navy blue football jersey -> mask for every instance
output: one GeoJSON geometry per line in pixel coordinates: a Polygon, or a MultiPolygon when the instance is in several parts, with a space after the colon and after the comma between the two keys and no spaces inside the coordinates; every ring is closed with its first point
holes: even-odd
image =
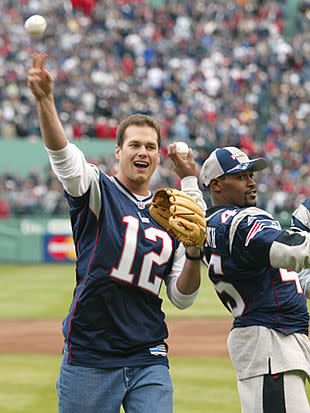
{"type": "Polygon", "coordinates": [[[309,319],[306,302],[296,272],[271,266],[269,253],[272,244],[284,232],[279,223],[264,211],[254,207],[242,208],[227,205],[213,208],[207,211],[207,244],[204,250],[204,260],[209,269],[209,276],[222,303],[234,316],[233,328],[254,325],[261,325],[287,334],[297,332],[308,334],[308,323],[309,319]]]}
{"type": "Polygon", "coordinates": [[[161,309],[162,301],[159,296],[161,285],[171,270],[175,252],[180,244],[150,217],[147,204],[151,202],[152,195],[140,201],[114,177],[109,177],[98,170],[94,168],[95,175],[90,188],[83,196],[76,198],[66,194],[69,204],[71,221],[77,257],[76,270],[76,279],[77,283],[69,312],[63,324],[63,331],[70,353],[70,363],[74,364],[108,368],[112,367],[146,365],[159,363],[168,365],[166,354],[167,346],[164,341],[168,335],[167,328],[164,320],[165,316],[161,309]]]}

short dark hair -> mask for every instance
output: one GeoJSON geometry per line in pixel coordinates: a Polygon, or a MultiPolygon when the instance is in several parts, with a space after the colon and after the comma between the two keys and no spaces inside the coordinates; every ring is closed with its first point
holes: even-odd
{"type": "Polygon", "coordinates": [[[122,148],[124,141],[124,135],[127,128],[132,125],[137,126],[148,126],[156,130],[157,136],[158,147],[161,148],[161,131],[159,123],[152,117],[148,115],[138,113],[130,116],[126,118],[121,121],[117,128],[116,139],[117,145],[122,148]]]}

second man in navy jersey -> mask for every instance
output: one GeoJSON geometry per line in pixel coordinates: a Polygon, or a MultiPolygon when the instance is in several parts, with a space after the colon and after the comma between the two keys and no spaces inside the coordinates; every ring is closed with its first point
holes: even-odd
{"type": "Polygon", "coordinates": [[[234,147],[216,149],[205,162],[201,171],[201,182],[209,188],[213,207],[207,211],[207,242],[204,252],[204,260],[209,269],[209,276],[221,301],[234,317],[233,327],[228,338],[228,349],[237,374],[242,413],[305,413],[310,411],[305,389],[305,380],[310,376],[310,348],[308,336],[308,327],[309,317],[305,298],[296,271],[310,266],[310,233],[303,232],[295,233],[282,229],[279,223],[268,213],[256,207],[256,186],[253,173],[263,169],[268,165],[263,158],[250,160],[245,153],[234,147]]]}

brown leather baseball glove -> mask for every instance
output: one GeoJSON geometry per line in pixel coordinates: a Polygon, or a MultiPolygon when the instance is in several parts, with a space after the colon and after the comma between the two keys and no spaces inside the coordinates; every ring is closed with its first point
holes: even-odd
{"type": "Polygon", "coordinates": [[[149,208],[149,211],[154,220],[162,226],[174,237],[185,245],[200,247],[204,245],[206,237],[206,221],[203,213],[200,207],[196,201],[188,195],[181,191],[170,188],[162,188],[157,190],[154,194],[152,202],[149,208]]]}

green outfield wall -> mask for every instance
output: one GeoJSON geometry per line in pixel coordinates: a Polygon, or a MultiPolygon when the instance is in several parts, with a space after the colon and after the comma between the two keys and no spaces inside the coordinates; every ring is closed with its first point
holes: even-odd
{"type": "MultiPolygon", "coordinates": [[[[76,258],[74,244],[72,236],[71,226],[69,218],[41,218],[29,216],[18,218],[0,219],[0,263],[57,263],[74,262],[76,258]]],[[[284,227],[289,227],[291,221],[286,217],[277,216],[277,218],[284,227]]]]}
{"type": "Polygon", "coordinates": [[[0,220],[0,262],[5,263],[31,263],[54,262],[62,263],[75,261],[74,243],[73,243],[70,220],[66,218],[45,218],[25,217],[23,218],[13,218],[4,220],[0,220]]]}
{"type": "MultiPolygon", "coordinates": [[[[48,157],[43,144],[40,140],[35,142],[16,138],[17,139],[0,139],[0,174],[1,174],[7,171],[11,173],[18,173],[23,177],[27,176],[31,170],[39,167],[44,169],[49,165],[48,157]]],[[[82,150],[86,157],[93,157],[108,156],[114,154],[115,140],[101,140],[97,139],[93,140],[85,140],[75,141],[73,142],[82,150]]]]}

